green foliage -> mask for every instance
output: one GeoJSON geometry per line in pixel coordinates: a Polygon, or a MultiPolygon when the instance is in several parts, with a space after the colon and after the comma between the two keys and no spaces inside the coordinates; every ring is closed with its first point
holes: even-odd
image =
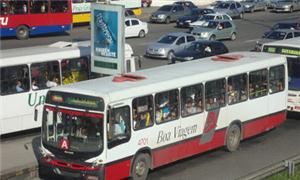
{"type": "Polygon", "coordinates": [[[298,165],[297,167],[296,165],[295,172],[294,176],[293,176],[289,178],[288,173],[288,171],[286,170],[277,174],[271,176],[267,178],[264,179],[267,180],[300,180],[300,165],[298,165]]]}

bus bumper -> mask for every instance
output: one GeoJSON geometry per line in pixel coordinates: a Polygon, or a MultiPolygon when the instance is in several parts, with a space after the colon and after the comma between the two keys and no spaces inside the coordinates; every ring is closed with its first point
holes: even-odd
{"type": "Polygon", "coordinates": [[[75,168],[77,167],[71,167],[71,165],[67,163],[63,162],[60,162],[59,165],[55,165],[50,161],[46,161],[42,159],[39,162],[39,167],[38,171],[40,179],[49,179],[47,178],[54,179],[60,179],[89,180],[104,180],[104,170],[103,166],[98,166],[100,167],[95,170],[79,170],[75,168]]]}

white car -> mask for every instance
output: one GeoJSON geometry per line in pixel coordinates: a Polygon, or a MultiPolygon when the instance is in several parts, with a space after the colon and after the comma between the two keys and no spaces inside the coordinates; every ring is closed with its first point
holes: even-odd
{"type": "Polygon", "coordinates": [[[125,38],[132,37],[145,37],[148,32],[148,23],[140,21],[139,19],[135,18],[125,18],[125,38]]]}
{"type": "Polygon", "coordinates": [[[229,15],[225,14],[218,13],[215,13],[211,14],[207,14],[203,15],[200,19],[192,23],[190,23],[190,27],[202,26],[205,22],[212,20],[228,20],[232,21],[232,19],[229,15]]]}

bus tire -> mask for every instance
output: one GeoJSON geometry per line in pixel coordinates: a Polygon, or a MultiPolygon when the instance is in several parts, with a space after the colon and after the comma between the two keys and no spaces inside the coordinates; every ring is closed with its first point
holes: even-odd
{"type": "Polygon", "coordinates": [[[231,124],[228,128],[226,133],[225,146],[226,150],[230,152],[233,152],[237,150],[239,146],[241,138],[241,130],[239,125],[237,124],[231,124]]]}
{"type": "Polygon", "coordinates": [[[16,33],[16,37],[20,40],[28,39],[29,35],[29,28],[27,26],[23,25],[22,25],[18,27],[17,26],[16,33]]]}
{"type": "Polygon", "coordinates": [[[145,153],[142,153],[137,155],[132,166],[132,169],[131,176],[133,180],[146,180],[149,171],[150,165],[150,157],[149,155],[145,153]]]}

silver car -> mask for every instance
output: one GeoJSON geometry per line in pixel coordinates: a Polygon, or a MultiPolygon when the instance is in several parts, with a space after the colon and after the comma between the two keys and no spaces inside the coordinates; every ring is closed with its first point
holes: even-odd
{"type": "Polygon", "coordinates": [[[227,14],[233,18],[238,18],[242,19],[244,16],[244,8],[239,2],[233,1],[224,1],[220,3],[214,8],[214,11],[217,13],[223,13],[227,14]]]}
{"type": "Polygon", "coordinates": [[[291,12],[291,13],[296,10],[300,10],[300,0],[279,0],[274,6],[273,11],[278,12],[291,12]]]}
{"type": "Polygon", "coordinates": [[[267,4],[265,0],[244,0],[246,1],[242,1],[241,3],[244,7],[244,11],[246,12],[250,12],[253,13],[255,11],[259,10],[263,10],[263,11],[267,10],[267,4]]]}
{"type": "Polygon", "coordinates": [[[191,31],[191,35],[192,33],[196,38],[200,39],[213,40],[228,39],[235,40],[236,38],[237,30],[235,24],[234,25],[233,21],[225,20],[215,20],[213,21],[209,21],[205,22],[202,26],[196,27],[191,31]]]}
{"type": "Polygon", "coordinates": [[[186,33],[180,32],[176,32],[174,33],[169,33],[163,36],[156,42],[147,47],[145,56],[157,58],[166,58],[170,61],[174,55],[174,53],[184,49],[191,43],[195,41],[195,37],[193,35],[186,33]]]}

